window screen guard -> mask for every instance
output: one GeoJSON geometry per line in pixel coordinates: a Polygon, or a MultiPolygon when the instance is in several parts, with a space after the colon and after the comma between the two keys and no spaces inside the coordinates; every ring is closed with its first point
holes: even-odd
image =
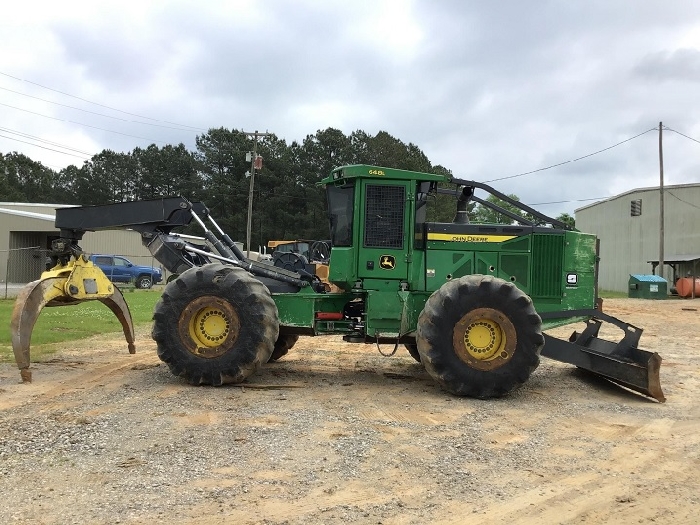
{"type": "Polygon", "coordinates": [[[364,247],[387,248],[403,249],[404,236],[405,186],[367,185],[366,192],[364,247]]]}

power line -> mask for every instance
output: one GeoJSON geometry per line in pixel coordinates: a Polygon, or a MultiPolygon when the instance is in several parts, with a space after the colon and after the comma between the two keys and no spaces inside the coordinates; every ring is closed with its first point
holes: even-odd
{"type": "Polygon", "coordinates": [[[66,152],[35,144],[25,141],[11,137],[8,137],[0,134],[0,137],[5,138],[19,142],[20,142],[44,149],[66,155],[82,158],[85,156],[83,155],[79,155],[66,152]]]}
{"type": "Polygon", "coordinates": [[[700,143],[700,140],[695,139],[678,131],[668,127],[664,126],[663,129],[676,133],[690,140],[695,142],[700,143]]]}
{"type": "Polygon", "coordinates": [[[616,147],[620,145],[635,139],[649,132],[659,130],[655,127],[610,146],[586,155],[573,159],[557,163],[549,166],[526,172],[514,175],[493,179],[484,182],[493,182],[515,178],[547,170],[593,156],[616,147]]]}
{"type": "Polygon", "coordinates": [[[38,137],[6,128],[0,127],[0,131],[11,134],[16,135],[29,139],[59,147],[68,150],[83,154],[89,156],[93,156],[94,154],[87,152],[79,150],[48,140],[42,139],[38,137]]]}
{"type": "Polygon", "coordinates": [[[666,188],[666,193],[670,194],[671,196],[684,203],[695,208],[696,208],[700,209],[700,206],[698,206],[692,203],[686,201],[678,197],[670,191],[667,189],[666,188]]]}
{"type": "Polygon", "coordinates": [[[125,119],[118,117],[95,112],[80,108],[63,104],[46,99],[30,95],[6,88],[0,86],[0,90],[6,91],[37,100],[86,113],[116,120],[123,122],[132,123],[169,129],[191,133],[193,129],[184,129],[180,127],[175,127],[132,120],[125,119]]]}
{"type": "Polygon", "coordinates": [[[555,201],[535,203],[526,205],[531,206],[537,206],[553,204],[562,204],[576,202],[583,202],[603,200],[610,197],[595,197],[597,198],[578,199],[555,201]]]}
{"type": "Polygon", "coordinates": [[[0,72],[1,75],[23,82],[24,82],[73,98],[101,107],[129,115],[157,122],[163,122],[167,124],[171,124],[183,127],[192,128],[193,130],[202,131],[203,129],[198,127],[166,121],[162,121],[154,118],[132,113],[115,108],[102,104],[55,89],[37,83],[29,80],[19,78],[3,72],[0,72]]]}
{"type": "Polygon", "coordinates": [[[0,105],[39,116],[50,119],[74,124],[107,132],[138,139],[151,141],[151,142],[163,144],[169,144],[169,143],[149,138],[132,135],[111,130],[87,124],[60,118],[53,117],[32,111],[17,107],[6,104],[0,103],[0,105]]]}
{"type": "Polygon", "coordinates": [[[55,169],[53,170],[59,172],[64,169],[65,169],[65,167],[53,164],[44,163],[40,161],[39,162],[45,166],[55,169]]]}

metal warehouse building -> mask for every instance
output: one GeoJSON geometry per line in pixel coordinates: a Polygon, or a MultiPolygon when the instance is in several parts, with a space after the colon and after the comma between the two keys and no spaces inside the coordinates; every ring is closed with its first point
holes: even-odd
{"type": "MultiPolygon", "coordinates": [[[[599,285],[601,289],[624,292],[628,289],[630,274],[652,274],[652,261],[658,264],[660,243],[660,196],[659,187],[636,189],[605,200],[575,210],[576,229],[595,234],[600,238],[600,272],[599,285]]],[[[664,186],[664,267],[662,272],[656,271],[670,282],[669,288],[674,282],[674,278],[700,274],[700,184],[664,186]]]]}
{"type": "MultiPolygon", "coordinates": [[[[26,283],[37,279],[45,268],[46,255],[53,239],[58,238],[59,230],[54,226],[55,208],[68,207],[65,205],[0,202],[0,282],[17,283],[26,283]]],[[[86,253],[120,254],[129,258],[133,263],[158,267],[159,263],[142,244],[140,233],[133,231],[112,230],[97,232],[86,232],[80,245],[86,253]]]]}

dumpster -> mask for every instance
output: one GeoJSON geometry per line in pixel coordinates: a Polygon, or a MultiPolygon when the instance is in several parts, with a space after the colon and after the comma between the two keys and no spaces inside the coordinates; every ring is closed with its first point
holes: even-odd
{"type": "Polygon", "coordinates": [[[656,299],[667,299],[668,282],[663,278],[656,275],[650,275],[630,274],[628,290],[628,297],[633,298],[656,299]]]}

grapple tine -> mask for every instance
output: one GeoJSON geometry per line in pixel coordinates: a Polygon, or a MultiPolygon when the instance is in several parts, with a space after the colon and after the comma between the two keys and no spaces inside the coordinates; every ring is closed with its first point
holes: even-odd
{"type": "Polygon", "coordinates": [[[100,298],[99,301],[106,305],[115,315],[119,320],[122,326],[123,332],[127,341],[129,353],[134,354],[135,352],[135,336],[132,318],[129,308],[120,290],[115,286],[112,296],[104,298],[100,298]]]}
{"type": "Polygon", "coordinates": [[[30,359],[30,347],[32,331],[40,312],[47,303],[63,293],[61,284],[66,280],[59,277],[32,281],[20,291],[15,301],[11,318],[11,334],[13,351],[17,365],[20,370],[22,381],[31,382],[30,359]]]}

